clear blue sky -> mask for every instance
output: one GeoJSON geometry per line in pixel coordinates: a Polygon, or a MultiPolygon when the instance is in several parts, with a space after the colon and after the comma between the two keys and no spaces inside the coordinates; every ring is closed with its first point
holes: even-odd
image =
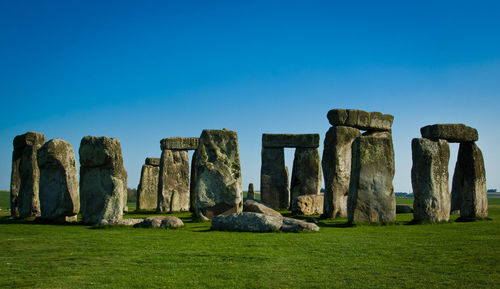
{"type": "MultiPolygon", "coordinates": [[[[120,140],[129,177],[129,187],[137,187],[144,157],[160,157],[160,139],[174,136],[199,136],[203,128],[230,129],[238,131],[244,190],[250,181],[260,187],[261,133],[320,133],[322,142],[329,125],[325,114],[332,108],[354,108],[393,114],[395,118],[393,130],[396,158],[395,191],[411,191],[411,139],[420,136],[419,127],[436,123],[464,123],[478,129],[480,137],[478,143],[485,158],[488,188],[500,188],[500,134],[497,126],[500,101],[500,1],[357,1],[199,1],[6,1],[0,1],[0,94],[2,106],[0,117],[0,189],[9,189],[13,137],[29,130],[46,133],[48,139],[63,138],[72,144],[77,156],[81,137],[88,135],[116,137],[120,140]]],[[[294,152],[290,149],[286,153],[287,163],[291,167],[294,152]]],[[[452,155],[450,179],[456,157],[452,155]]],[[[458,145],[452,145],[452,152],[456,154],[458,145]]]]}

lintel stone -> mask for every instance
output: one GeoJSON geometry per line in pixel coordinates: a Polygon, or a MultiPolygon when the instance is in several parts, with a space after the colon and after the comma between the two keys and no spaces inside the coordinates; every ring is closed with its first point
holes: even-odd
{"type": "Polygon", "coordinates": [[[169,138],[165,138],[161,140],[161,150],[167,150],[165,149],[174,150],[194,150],[198,148],[199,138],[195,137],[171,137],[169,138]]]}
{"type": "Polygon", "coordinates": [[[470,142],[474,142],[478,140],[478,134],[477,130],[471,127],[467,126],[463,124],[436,124],[423,127],[420,130],[423,138],[432,139],[442,139],[453,143],[470,142]]]}
{"type": "Polygon", "coordinates": [[[346,126],[356,128],[363,130],[367,130],[386,131],[391,130],[392,124],[395,117],[389,114],[383,114],[379,112],[369,112],[360,110],[352,109],[333,109],[328,112],[327,117],[331,125],[340,126],[346,126]]]}
{"type": "Polygon", "coordinates": [[[160,158],[153,158],[149,157],[145,159],[145,164],[147,165],[154,166],[158,167],[160,164],[160,158]]]}
{"type": "Polygon", "coordinates": [[[277,148],[281,147],[296,148],[315,148],[319,147],[319,141],[320,137],[319,134],[262,134],[262,146],[270,148],[274,147],[277,148]]]}

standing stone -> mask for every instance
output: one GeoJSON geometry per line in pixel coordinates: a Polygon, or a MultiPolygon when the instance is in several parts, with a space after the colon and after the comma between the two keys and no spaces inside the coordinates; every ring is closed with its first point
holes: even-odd
{"type": "Polygon", "coordinates": [[[157,208],[158,192],[159,167],[160,159],[158,158],[146,158],[145,164],[142,166],[141,175],[140,181],[138,186],[137,193],[136,210],[154,210],[157,208]]]}
{"type": "Polygon", "coordinates": [[[248,187],[247,198],[248,199],[255,199],[255,195],[253,183],[250,183],[248,187]]]}
{"type": "Polygon", "coordinates": [[[483,218],[488,216],[488,205],[484,162],[481,150],[472,141],[466,143],[460,143],[456,166],[453,178],[452,189],[452,210],[460,210],[461,217],[466,218],[483,218]]]}
{"type": "Polygon", "coordinates": [[[364,135],[359,137],[353,142],[352,149],[352,156],[351,171],[348,201],[348,220],[350,223],[355,222],[394,222],[396,205],[395,196],[393,189],[394,165],[394,152],[393,148],[392,137],[389,132],[384,132],[364,135]]]}
{"type": "Polygon", "coordinates": [[[41,218],[57,221],[65,221],[67,217],[72,217],[78,214],[80,207],[80,201],[77,166],[72,146],[67,142],[61,139],[53,139],[43,145],[38,151],[37,158],[40,171],[39,193],[41,212],[41,218]]]}
{"type": "Polygon", "coordinates": [[[194,150],[192,157],[191,164],[191,169],[190,186],[189,191],[190,189],[190,211],[193,213],[195,213],[194,207],[195,193],[195,180],[197,179],[196,174],[195,161],[197,153],[197,150],[194,150]]]}
{"type": "Polygon", "coordinates": [[[45,142],[45,135],[35,132],[29,132],[15,137],[13,143],[14,148],[12,166],[10,199],[11,203],[11,212],[12,216],[24,218],[36,216],[40,216],[39,189],[39,170],[37,162],[37,151],[45,142]]]}
{"type": "Polygon", "coordinates": [[[121,219],[123,214],[124,199],[123,194],[126,194],[124,183],[124,175],[123,160],[120,142],[115,138],[87,136],[82,138],[79,151],[81,168],[80,175],[80,192],[82,221],[85,223],[115,222],[121,219]]]}
{"type": "Polygon", "coordinates": [[[158,199],[157,212],[174,212],[189,211],[190,201],[189,164],[188,153],[186,150],[176,150],[164,149],[161,154],[158,187],[158,199]]]}
{"type": "Polygon", "coordinates": [[[325,185],[324,202],[323,216],[327,218],[347,217],[347,200],[349,189],[351,166],[351,147],[353,142],[360,134],[359,130],[354,128],[342,126],[335,126],[330,128],[326,134],[324,142],[324,147],[322,161],[322,166],[325,185]]]}
{"type": "Polygon", "coordinates": [[[237,135],[236,131],[225,130],[204,130],[201,135],[199,142],[199,146],[195,155],[194,165],[195,169],[194,206],[195,214],[198,218],[203,220],[212,219],[216,216],[222,214],[228,214],[242,211],[242,203],[241,172],[238,146],[237,135]]]}
{"type": "Polygon", "coordinates": [[[122,177],[122,182],[124,194],[123,195],[123,213],[128,213],[127,198],[128,200],[128,189],[127,182],[128,174],[124,167],[123,166],[122,177]]]}
{"type": "Polygon", "coordinates": [[[261,198],[262,202],[273,208],[288,208],[290,204],[290,199],[289,180],[285,165],[284,152],[284,148],[272,148],[262,147],[262,154],[261,177],[261,198]]]}
{"type": "Polygon", "coordinates": [[[450,152],[448,142],[444,140],[439,140],[435,141],[422,138],[416,138],[412,140],[412,155],[413,163],[411,172],[412,184],[414,195],[414,211],[413,213],[415,221],[425,221],[436,222],[449,220],[450,212],[450,199],[448,179],[448,167],[450,152]]]}
{"type": "Polygon", "coordinates": [[[292,203],[291,208],[293,208],[297,197],[303,195],[316,195],[320,193],[321,185],[321,166],[318,148],[296,148],[295,153],[292,171],[291,188],[291,199],[292,203]]]}

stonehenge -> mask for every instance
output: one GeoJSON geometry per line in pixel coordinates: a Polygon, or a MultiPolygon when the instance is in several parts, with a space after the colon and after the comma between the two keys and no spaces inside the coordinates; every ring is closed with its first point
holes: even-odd
{"type": "Polygon", "coordinates": [[[478,140],[478,131],[463,124],[435,124],[420,128],[422,137],[413,139],[412,144],[413,165],[412,170],[412,184],[414,192],[414,220],[436,222],[449,220],[450,212],[460,210],[461,218],[483,218],[488,216],[487,205],[486,181],[483,156],[481,151],[474,142],[478,140]],[[448,180],[449,142],[460,143],[452,184],[452,189],[450,198],[448,180]]]}
{"type": "Polygon", "coordinates": [[[160,158],[146,158],[145,163],[142,167],[140,181],[137,190],[136,210],[156,210],[157,206],[158,196],[158,186],[159,172],[160,158]]]}
{"type": "Polygon", "coordinates": [[[293,200],[301,195],[316,195],[320,193],[321,179],[321,172],[320,159],[318,150],[319,144],[319,134],[262,134],[262,141],[261,185],[261,198],[264,203],[274,208],[291,208],[293,205],[293,200]],[[284,158],[284,148],[295,148],[295,154],[292,171],[292,177],[291,186],[288,185],[288,171],[285,165],[284,158]]]}

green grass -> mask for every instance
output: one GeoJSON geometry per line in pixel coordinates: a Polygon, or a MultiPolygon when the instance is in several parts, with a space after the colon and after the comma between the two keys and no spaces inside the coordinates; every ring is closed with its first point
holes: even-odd
{"type": "MultiPolygon", "coordinates": [[[[119,227],[104,229],[78,225],[43,225],[10,220],[4,207],[8,205],[8,197],[1,196],[0,215],[0,288],[361,288],[498,288],[500,277],[500,199],[490,199],[490,221],[463,223],[454,222],[431,225],[406,225],[412,214],[397,215],[397,225],[344,227],[345,219],[320,221],[321,231],[317,233],[242,233],[209,231],[210,223],[193,223],[189,213],[175,214],[185,221],[186,227],[178,230],[142,229],[119,227]]],[[[131,214],[126,217],[147,217],[147,213],[131,214]]],[[[409,204],[407,199],[398,199],[398,203],[409,204]]]]}

